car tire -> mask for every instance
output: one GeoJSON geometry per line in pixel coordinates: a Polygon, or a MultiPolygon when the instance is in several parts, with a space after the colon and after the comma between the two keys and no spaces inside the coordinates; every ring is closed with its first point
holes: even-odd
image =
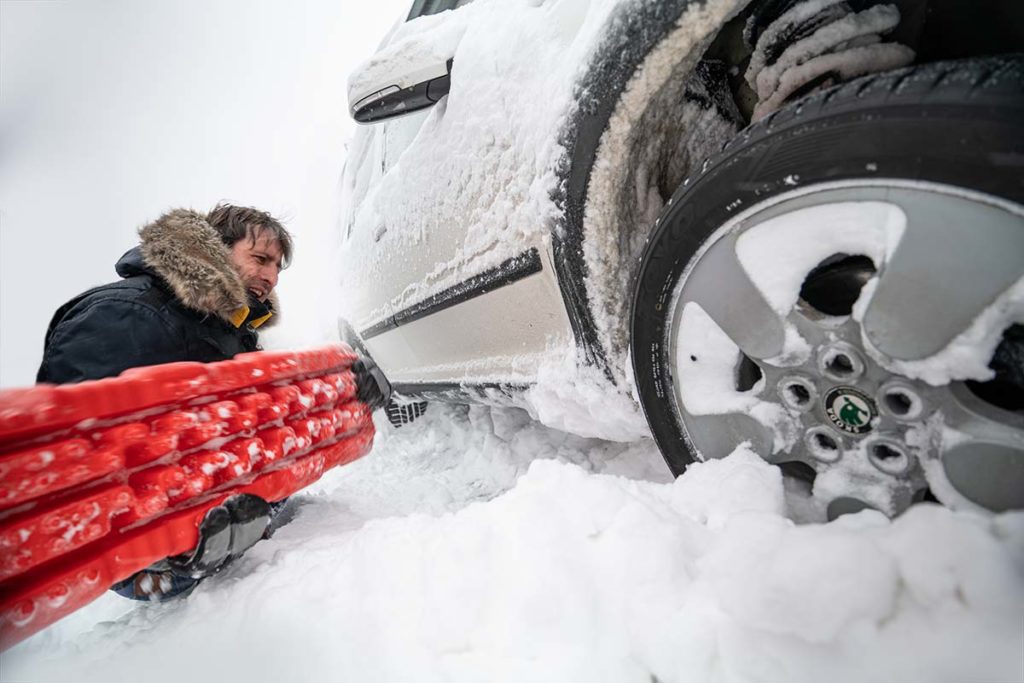
{"type": "MultiPolygon", "coordinates": [[[[634,286],[631,325],[632,360],[637,391],[654,437],[672,472],[678,476],[695,460],[725,456],[735,443],[712,439],[710,445],[695,438],[679,399],[678,362],[672,347],[673,325],[679,326],[678,296],[727,226],[766,207],[832,187],[903,187],[911,195],[923,183],[947,189],[952,195],[962,190],[1020,207],[1024,198],[1024,56],[1014,55],[927,64],[861,78],[807,97],[759,121],[741,132],[675,192],[648,240],[634,286]]],[[[816,285],[828,292],[831,278],[860,281],[852,297],[832,303],[847,313],[865,281],[874,274],[873,264],[857,254],[836,254],[839,263],[825,274],[812,272],[803,283],[802,293],[816,285]]],[[[737,390],[748,391],[764,370],[752,366],[745,354],[736,363],[737,390]]],[[[1019,494],[1003,491],[990,500],[972,494],[966,497],[986,509],[1020,506],[1019,494]]],[[[887,513],[923,496],[920,486],[890,498],[887,513]]],[[[1019,456],[1011,464],[994,467],[1021,472],[1019,456]]],[[[992,482],[975,482],[972,486],[993,486],[992,482]]],[[[926,463],[918,463],[918,480],[926,463]]],[[[775,453],[774,461],[783,460],[785,454],[775,453]]],[[[870,507],[888,507],[868,501],[870,507]]]]}

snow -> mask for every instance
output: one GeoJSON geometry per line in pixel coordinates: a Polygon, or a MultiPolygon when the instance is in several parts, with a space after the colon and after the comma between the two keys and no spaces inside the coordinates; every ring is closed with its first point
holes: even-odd
{"type": "MultiPolygon", "coordinates": [[[[905,231],[907,218],[902,209],[894,203],[875,201],[835,202],[796,210],[764,221],[744,232],[737,240],[737,256],[744,270],[772,308],[783,318],[789,315],[798,301],[801,287],[807,274],[825,259],[833,254],[860,254],[870,258],[880,274],[893,255],[905,231]]],[[[939,386],[966,379],[985,381],[995,376],[988,364],[1007,327],[1024,319],[1024,279],[1020,279],[980,312],[971,324],[938,353],[924,359],[904,360],[889,358],[874,348],[866,334],[861,334],[864,347],[876,362],[893,373],[939,386]]],[[[865,285],[850,315],[860,323],[871,303],[880,275],[875,275],[865,285]]],[[[786,341],[781,355],[801,360],[801,338],[791,323],[786,322],[786,341]]]]}
{"type": "Polygon", "coordinates": [[[898,9],[892,5],[877,5],[858,13],[852,13],[819,29],[809,39],[796,42],[785,50],[773,63],[757,72],[755,85],[759,96],[767,97],[778,88],[781,76],[787,69],[819,56],[832,47],[860,37],[888,32],[898,25],[900,17],[898,9]]]}
{"type": "Polygon", "coordinates": [[[835,202],[799,209],[765,220],[740,235],[736,243],[736,252],[741,265],[753,283],[783,321],[785,336],[782,350],[770,362],[786,366],[800,365],[809,358],[811,348],[788,318],[799,298],[801,287],[808,273],[830,256],[837,254],[855,254],[869,256],[879,269],[888,261],[902,237],[906,224],[906,215],[899,207],[892,203],[867,201],[863,202],[835,202]]]}
{"type": "Polygon", "coordinates": [[[697,416],[709,415],[748,414],[773,433],[771,452],[776,453],[791,450],[798,438],[799,422],[781,403],[760,397],[764,383],[763,379],[749,391],[737,391],[735,384],[735,370],[740,349],[697,302],[687,302],[683,308],[679,328],[675,370],[679,377],[678,390],[681,402],[686,411],[697,416]]]}
{"type": "MultiPolygon", "coordinates": [[[[868,256],[881,270],[895,252],[906,227],[906,215],[893,203],[870,201],[850,202],[842,201],[801,208],[763,221],[744,231],[736,240],[736,254],[741,266],[771,308],[783,319],[785,332],[783,350],[770,362],[780,365],[797,365],[809,359],[811,349],[788,318],[799,300],[801,287],[808,273],[825,259],[836,254],[860,254],[868,256]]],[[[773,398],[767,400],[760,396],[760,386],[741,393],[735,389],[734,375],[739,349],[698,304],[689,301],[684,307],[680,321],[675,368],[679,375],[679,394],[685,409],[694,415],[748,414],[773,432],[772,453],[788,450],[795,444],[799,427],[796,416],[773,398]]]]}
{"type": "Polygon", "coordinates": [[[804,23],[818,16],[834,19],[841,17],[848,11],[844,0],[808,0],[796,4],[772,22],[758,37],[752,53],[745,77],[751,88],[756,90],[756,75],[767,66],[769,59],[769,48],[787,39],[787,36],[804,23]]]}
{"type": "Polygon", "coordinates": [[[1020,679],[1021,614],[1024,609],[1024,514],[987,517],[919,505],[894,522],[870,511],[827,524],[796,525],[784,516],[783,487],[779,471],[742,447],[729,457],[696,465],[676,482],[667,478],[650,441],[622,444],[583,439],[540,426],[519,409],[431,405],[423,418],[396,431],[384,425],[373,455],[333,474],[296,499],[294,520],[184,600],[168,604],[134,604],[111,595],[4,654],[5,681],[123,680],[146,672],[147,681],[210,680],[551,681],[939,681],[1020,679]]]}
{"type": "Polygon", "coordinates": [[[735,0],[719,0],[688,6],[667,36],[645,57],[643,64],[629,80],[602,134],[588,184],[584,221],[584,256],[588,271],[586,285],[598,333],[610,355],[610,368],[627,367],[629,303],[628,284],[632,282],[650,231],[673,191],[701,161],[718,151],[721,144],[735,134],[737,126],[721,117],[713,107],[695,104],[692,100],[713,101],[715,93],[691,73],[703,47],[718,28],[742,5],[735,0]]]}
{"type": "MultiPolygon", "coordinates": [[[[401,310],[521,253],[526,247],[545,242],[556,211],[551,196],[557,185],[555,166],[564,151],[556,140],[572,104],[572,86],[618,0],[537,2],[476,0],[457,9],[401,24],[386,38],[382,50],[404,61],[429,55],[453,60],[451,95],[430,111],[387,122],[388,147],[382,160],[372,155],[374,130],[360,130],[344,183],[346,205],[359,211],[342,219],[352,238],[343,248],[349,262],[359,266],[341,274],[343,286],[353,293],[345,311],[358,329],[376,322],[390,310],[401,310]],[[370,188],[356,185],[361,164],[378,164],[382,169],[370,188]],[[371,293],[361,290],[360,281],[380,283],[371,293]],[[383,269],[410,277],[376,278],[383,269]],[[436,225],[439,216],[446,222],[443,231],[436,225]],[[513,97],[507,84],[516,83],[513,97]],[[551,67],[537,70],[537,62],[551,67]]],[[[352,92],[360,91],[383,67],[371,59],[356,69],[348,84],[352,92]]]]}
{"type": "MultiPolygon", "coordinates": [[[[921,461],[930,488],[936,497],[959,510],[966,510],[984,514],[984,509],[958,491],[948,479],[943,462],[936,457],[921,461]]],[[[941,419],[933,418],[924,425],[912,431],[907,438],[909,444],[916,447],[920,444],[937,443],[945,450],[951,450],[970,442],[970,436],[944,424],[941,419]]]]}
{"type": "MultiPolygon", "coordinates": [[[[866,350],[881,365],[892,372],[914,379],[920,379],[934,386],[944,386],[955,380],[968,379],[982,381],[991,379],[996,374],[988,365],[1002,338],[1003,332],[1012,324],[1024,321],[1024,277],[998,297],[994,302],[979,313],[972,323],[939,352],[927,358],[914,360],[893,359],[879,352],[871,343],[866,334],[862,335],[866,350]]],[[[852,313],[856,320],[862,320],[877,286],[878,278],[874,276],[865,286],[852,313]]]]}
{"type": "MultiPolygon", "coordinates": [[[[539,369],[543,380],[529,395],[529,408],[431,405],[421,419],[396,431],[378,415],[379,435],[372,455],[338,470],[292,499],[289,523],[185,599],[167,604],[137,604],[110,594],[2,655],[0,678],[13,681],[207,680],[522,681],[944,681],[1024,679],[1019,649],[1024,630],[1024,513],[985,515],[921,504],[894,521],[870,510],[826,524],[804,523],[793,487],[745,445],[726,458],[693,465],[679,480],[671,479],[634,406],[607,407],[600,402],[601,377],[576,376],[577,359],[555,348],[539,369]]],[[[532,56],[556,64],[553,82],[569,76],[570,57],[583,51],[612,4],[564,1],[513,6],[479,0],[459,12],[489,5],[495,19],[461,34],[462,73],[488,85],[487,72],[522,80],[531,97],[504,105],[527,114],[513,131],[503,117],[467,118],[479,102],[452,102],[424,117],[450,144],[493,133],[494,166],[454,172],[479,150],[461,143],[433,164],[429,148],[411,161],[424,162],[410,182],[442,183],[494,192],[495,204],[465,220],[479,222],[481,242],[467,242],[461,258],[500,261],[490,238],[536,230],[548,202],[546,176],[524,189],[508,174],[534,163],[543,169],[557,152],[541,145],[566,103],[529,78],[526,66],[502,62],[487,50],[493,31],[504,31],[528,50],[548,40],[555,46],[532,56]]],[[[760,403],[722,391],[726,355],[730,380],[736,350],[712,340],[704,373],[689,374],[687,407],[712,413],[734,399],[756,417],[760,403]]],[[[309,230],[298,240],[318,277],[295,277],[295,300],[325,306],[324,284],[333,273],[330,237],[309,230]]],[[[121,209],[123,221],[137,221],[158,203],[178,201],[166,184],[140,172],[141,163],[115,185],[118,203],[137,185],[160,194],[121,209]]],[[[895,240],[892,220],[878,220],[876,230],[857,225],[873,254],[884,260],[895,240]]],[[[779,313],[792,308],[794,282],[769,280],[752,270],[779,313]]],[[[32,229],[22,203],[4,211],[4,234],[53,235],[32,229]]],[[[403,212],[417,217],[426,236],[432,207],[399,204],[371,209],[393,221],[403,212]]],[[[276,338],[279,346],[314,343],[308,324],[288,322],[276,338]]],[[[315,168],[334,167],[339,149],[312,132],[301,148],[331,157],[315,168]]],[[[662,200],[642,173],[628,188],[644,195],[648,219],[662,200]]],[[[93,274],[74,273],[76,262],[57,262],[69,292],[84,288],[93,274]]],[[[201,176],[182,200],[208,204],[212,176],[201,176]]],[[[29,128],[11,151],[23,158],[46,129],[29,128]]],[[[312,195],[269,194],[285,207],[310,205],[312,195]]],[[[802,278],[817,252],[788,252],[802,278]]],[[[288,163],[274,174],[300,186],[306,176],[288,163]]],[[[249,149],[241,167],[276,166],[249,149]]],[[[445,260],[428,286],[442,287],[453,266],[445,260]]],[[[48,313],[66,293],[29,302],[48,313]]],[[[229,189],[258,203],[268,188],[229,189]]],[[[124,153],[114,132],[91,139],[124,153]]],[[[74,232],[94,236],[104,232],[83,219],[74,232]]],[[[78,206],[75,212],[108,220],[108,211],[78,206]]],[[[69,40],[79,32],[59,22],[54,34],[69,40]]],[[[232,156],[192,150],[192,155],[211,161],[232,156]]],[[[236,114],[218,123],[226,131],[243,119],[236,114]]],[[[46,150],[72,146],[65,138],[55,137],[46,150]]],[[[192,177],[193,163],[167,173],[192,177]]],[[[131,128],[129,138],[162,139],[131,128]]],[[[188,108],[166,106],[172,119],[188,108]]],[[[703,335],[716,334],[705,314],[703,335]]],[[[70,242],[67,252],[90,261],[70,242]]],[[[302,220],[327,215],[321,206],[302,220]]],[[[455,11],[430,22],[452,21],[455,11]]]]}
{"type": "MultiPolygon", "coordinates": [[[[567,153],[559,140],[579,96],[573,89],[588,61],[622,9],[625,0],[563,0],[556,2],[497,2],[478,0],[454,10],[404,23],[385,38],[381,54],[393,56],[393,63],[377,55],[356,69],[348,84],[351,93],[360,93],[406,68],[453,57],[452,93],[439,107],[358,132],[342,186],[348,208],[341,228],[351,236],[340,257],[352,266],[338,275],[346,295],[341,313],[360,329],[495,266],[531,247],[547,253],[557,212],[558,167],[567,153]]],[[[456,355],[456,363],[436,362],[428,350],[395,363],[399,371],[447,381],[511,381],[540,379],[541,388],[527,397],[532,413],[547,424],[585,435],[625,440],[647,433],[639,412],[630,399],[623,331],[629,274],[622,270],[614,240],[619,225],[607,217],[597,228],[601,239],[585,241],[588,250],[598,244],[600,263],[615,264],[615,270],[592,268],[588,291],[596,303],[601,337],[616,339],[610,365],[619,391],[600,390],[588,369],[562,360],[576,355],[568,319],[556,314],[508,331],[508,349],[518,348],[514,335],[530,336],[556,360],[541,363],[527,354],[456,355]]],[[[629,138],[638,137],[627,123],[673,74],[683,77],[694,61],[686,57],[738,6],[736,0],[718,0],[686,11],[669,41],[652,57],[644,75],[631,81],[614,129],[629,138]]],[[[661,206],[654,177],[639,177],[631,185],[645,197],[645,225],[650,225],[661,206]]],[[[630,251],[637,256],[645,233],[634,231],[630,251]]],[[[616,154],[615,140],[601,146],[605,154],[616,154]]],[[[588,210],[588,224],[596,223],[601,210],[588,210]]],[[[685,158],[700,154],[701,145],[692,143],[685,158]]],[[[684,173],[685,161],[676,161],[675,175],[684,173]]],[[[714,128],[714,122],[701,122],[701,130],[714,128]]],[[[665,152],[652,142],[653,152],[665,152]]]]}
{"type": "MultiPolygon", "coordinates": [[[[855,450],[845,452],[839,461],[832,463],[822,463],[813,484],[813,495],[817,500],[830,501],[842,498],[852,498],[869,504],[876,509],[893,515],[901,503],[891,489],[892,477],[885,474],[882,470],[882,466],[875,465],[867,455],[865,442],[861,442],[855,450]]],[[[921,461],[933,460],[922,457],[921,461]]]]}
{"type": "Polygon", "coordinates": [[[808,273],[828,257],[837,254],[855,254],[868,256],[880,270],[893,254],[906,228],[906,214],[894,203],[871,201],[856,202],[835,202],[799,209],[765,220],[741,234],[736,243],[737,256],[744,270],[774,310],[782,317],[789,315],[799,298],[801,287],[808,273]]]}
{"type": "Polygon", "coordinates": [[[753,113],[754,121],[780,108],[790,96],[807,84],[824,75],[835,75],[832,85],[858,76],[889,70],[912,63],[916,53],[902,44],[880,42],[883,36],[896,28],[900,20],[900,13],[896,5],[876,5],[859,12],[852,12],[846,5],[835,0],[809,0],[795,5],[772,23],[759,38],[744,78],[759,97],[753,113]],[[796,39],[769,64],[768,52],[780,43],[796,39]],[[800,32],[818,21],[826,22],[806,37],[799,37],[800,32]]]}
{"type": "Polygon", "coordinates": [[[79,540],[81,543],[85,538],[87,529],[92,521],[101,515],[102,509],[98,503],[91,504],[85,513],[77,513],[72,517],[71,521],[61,520],[58,524],[58,528],[64,528],[61,538],[65,544],[69,544],[73,542],[76,536],[83,536],[79,540]]]}
{"type": "Polygon", "coordinates": [[[524,401],[531,415],[545,425],[578,435],[627,442],[651,435],[638,403],[630,396],[609,386],[608,379],[600,369],[581,362],[575,349],[567,350],[552,348],[540,364],[536,376],[536,382],[525,394],[524,401]]]}
{"type": "Polygon", "coordinates": [[[886,43],[857,47],[852,47],[837,54],[826,54],[789,69],[779,77],[779,86],[770,96],[758,103],[753,114],[753,120],[758,120],[782,106],[788,97],[813,80],[826,74],[837,74],[836,82],[844,82],[859,76],[888,71],[911,64],[915,55],[914,51],[903,45],[886,43]]]}
{"type": "Polygon", "coordinates": [[[411,82],[405,82],[402,77],[428,65],[441,65],[443,74],[444,64],[453,56],[466,30],[468,11],[461,11],[424,16],[413,22],[396,24],[393,30],[395,37],[392,41],[385,37],[386,48],[376,53],[352,73],[348,83],[349,103],[358,101],[361,97],[374,92],[382,83],[395,84],[400,88],[414,85],[427,79],[415,79],[411,82]]]}

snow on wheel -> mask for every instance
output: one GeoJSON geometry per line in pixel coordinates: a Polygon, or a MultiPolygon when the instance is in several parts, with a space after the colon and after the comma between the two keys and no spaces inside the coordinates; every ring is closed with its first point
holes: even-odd
{"type": "Polygon", "coordinates": [[[829,516],[868,507],[893,515],[930,496],[950,506],[998,511],[1024,508],[1024,428],[1020,325],[1024,318],[1024,202],[1020,151],[1024,146],[1024,58],[1002,57],[924,65],[864,78],[811,96],[748,128],[676,192],[646,247],[634,294],[631,332],[636,383],[649,423],[669,466],[679,475],[692,460],[723,457],[746,441],[764,458],[813,482],[814,498],[829,516]]]}

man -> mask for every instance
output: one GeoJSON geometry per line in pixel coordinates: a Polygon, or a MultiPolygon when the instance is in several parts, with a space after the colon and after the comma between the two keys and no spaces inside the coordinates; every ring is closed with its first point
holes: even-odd
{"type": "Polygon", "coordinates": [[[140,245],[124,254],[114,267],[123,280],[86,291],[57,310],[47,332],[43,360],[37,376],[37,382],[68,383],[117,375],[127,368],[178,361],[214,362],[259,349],[256,330],[274,324],[279,305],[273,293],[281,269],[291,261],[293,239],[281,224],[269,214],[254,208],[220,205],[205,216],[188,209],[173,210],[139,230],[140,245]]]}
{"type": "MultiPolygon", "coordinates": [[[[205,216],[188,209],[172,210],[139,230],[140,244],[120,258],[115,267],[122,280],[86,291],[58,309],[47,331],[43,360],[37,376],[37,382],[67,383],[113,376],[128,368],[178,361],[210,362],[229,359],[238,353],[259,350],[257,332],[275,323],[279,307],[273,292],[281,270],[289,264],[292,254],[292,238],[282,224],[268,213],[252,208],[221,204],[205,216]]],[[[195,551],[160,562],[113,587],[116,592],[129,598],[160,600],[189,593],[200,580],[217,572],[266,535],[282,503],[271,504],[253,495],[234,496],[208,512],[200,527],[200,540],[195,551]]],[[[389,386],[372,363],[356,363],[355,370],[360,398],[373,409],[383,404],[389,386]]]]}

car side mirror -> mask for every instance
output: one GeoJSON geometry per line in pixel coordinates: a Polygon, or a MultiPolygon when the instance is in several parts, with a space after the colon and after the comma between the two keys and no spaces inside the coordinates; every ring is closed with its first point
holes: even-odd
{"type": "Polygon", "coordinates": [[[394,118],[433,106],[450,91],[450,77],[453,61],[449,58],[446,62],[423,65],[404,71],[398,71],[369,80],[356,91],[350,91],[350,112],[356,122],[366,124],[394,118]]]}

